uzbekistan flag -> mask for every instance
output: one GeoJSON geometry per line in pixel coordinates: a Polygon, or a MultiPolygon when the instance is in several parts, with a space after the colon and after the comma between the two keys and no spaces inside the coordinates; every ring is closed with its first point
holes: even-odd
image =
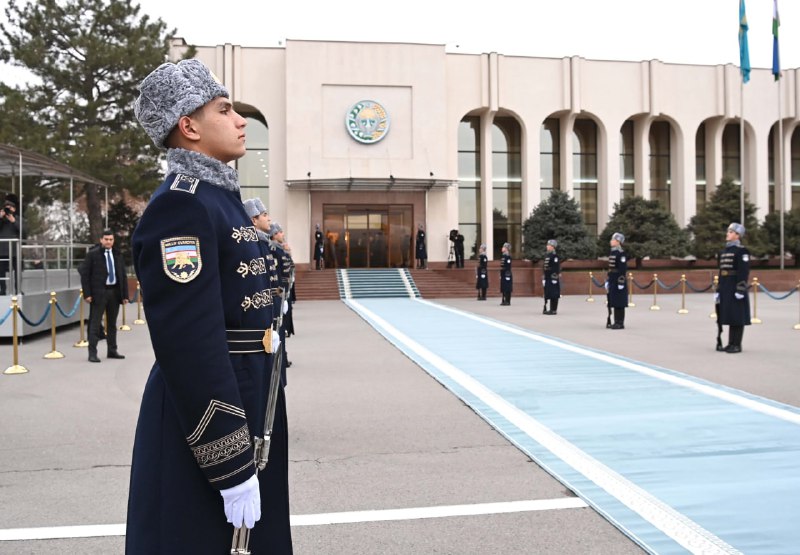
{"type": "Polygon", "coordinates": [[[779,49],[778,32],[780,24],[777,2],[777,0],[774,0],[773,19],[772,23],[773,45],[773,58],[772,73],[776,81],[779,80],[781,75],[779,55],[779,49]]]}
{"type": "Polygon", "coordinates": [[[747,37],[748,27],[745,8],[745,0],[740,0],[739,15],[739,35],[740,57],[740,65],[743,83],[747,83],[750,78],[750,73],[751,69],[749,57],[749,50],[747,37]]]}

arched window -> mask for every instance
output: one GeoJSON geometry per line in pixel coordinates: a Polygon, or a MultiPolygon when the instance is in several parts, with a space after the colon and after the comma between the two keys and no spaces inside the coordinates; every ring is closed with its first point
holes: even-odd
{"type": "Polygon", "coordinates": [[[635,195],[634,152],[634,124],[633,120],[626,120],[622,126],[620,133],[620,200],[624,199],[635,195]]]}
{"type": "Polygon", "coordinates": [[[493,244],[494,258],[500,258],[502,245],[506,242],[511,244],[510,254],[515,258],[521,255],[521,224],[522,220],[521,171],[521,127],[514,117],[495,117],[492,128],[492,170],[493,244]]]}
{"type": "Polygon", "coordinates": [[[240,111],[241,115],[247,120],[246,133],[246,154],[235,163],[240,182],[242,199],[255,198],[260,198],[269,209],[269,132],[266,122],[261,114],[240,111]]]}
{"type": "Polygon", "coordinates": [[[655,121],[650,125],[649,139],[650,153],[649,157],[650,175],[650,200],[658,200],[665,210],[670,210],[671,176],[670,123],[663,121],[655,121]]]}
{"type": "Polygon", "coordinates": [[[573,131],[573,196],[579,204],[584,223],[592,234],[597,235],[597,209],[598,165],[598,132],[596,123],[589,119],[577,119],[574,124],[573,131]]]}
{"type": "Polygon", "coordinates": [[[725,125],[722,138],[722,172],[723,178],[731,178],[735,184],[741,184],[740,153],[740,132],[738,123],[725,125]]]}
{"type": "Polygon", "coordinates": [[[465,237],[465,256],[471,259],[476,258],[481,235],[481,221],[480,208],[481,204],[480,127],[480,118],[476,116],[467,116],[460,121],[458,133],[458,206],[459,232],[465,237]]]}
{"type": "Polygon", "coordinates": [[[541,200],[544,201],[548,199],[553,190],[561,190],[560,173],[560,121],[556,118],[546,118],[542,125],[540,132],[540,178],[541,200]]]}
{"type": "Polygon", "coordinates": [[[706,143],[705,122],[699,126],[696,136],[695,145],[696,167],[696,211],[699,212],[706,207],[707,186],[706,173],[706,143]]]}

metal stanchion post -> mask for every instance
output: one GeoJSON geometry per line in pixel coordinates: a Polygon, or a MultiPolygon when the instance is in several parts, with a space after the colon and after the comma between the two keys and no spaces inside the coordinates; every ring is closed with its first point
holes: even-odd
{"type": "Polygon", "coordinates": [[[661,310],[657,303],[658,281],[657,274],[654,273],[653,276],[654,291],[653,296],[653,304],[650,308],[651,311],[656,311],[661,310]]]}
{"type": "Polygon", "coordinates": [[[682,288],[681,293],[682,296],[681,309],[678,310],[678,314],[686,314],[690,311],[685,307],[686,283],[686,278],[685,274],[681,274],[681,284],[682,288]]]}
{"type": "MultiPolygon", "coordinates": [[[[796,330],[800,330],[800,318],[799,316],[798,323],[793,326],[793,329],[796,330]]],[[[798,298],[800,302],[800,280],[798,280],[798,284],[797,288],[798,292],[798,298]]]]}
{"type": "Polygon", "coordinates": [[[72,346],[78,348],[88,346],[88,342],[86,339],[84,334],[85,330],[84,307],[83,296],[83,290],[81,289],[79,293],[79,314],[80,336],[79,341],[72,346]]]}
{"type": "Polygon", "coordinates": [[[715,319],[717,318],[716,309],[716,293],[718,288],[719,280],[718,276],[716,274],[713,278],[712,287],[712,291],[714,302],[714,310],[709,314],[709,318],[715,319]]]}
{"type": "Polygon", "coordinates": [[[17,296],[12,296],[11,300],[12,302],[12,311],[13,341],[13,364],[4,371],[4,374],[21,374],[29,372],[26,368],[18,363],[18,339],[17,316],[19,309],[17,296]]]}
{"type": "Polygon", "coordinates": [[[137,280],[137,318],[132,322],[136,325],[142,325],[146,323],[142,318],[142,312],[141,314],[142,306],[142,295],[140,285],[137,280]]]}
{"type": "Polygon", "coordinates": [[[588,294],[589,295],[587,299],[586,298],[586,302],[594,302],[594,299],[592,295],[592,287],[593,273],[589,272],[588,294]]]}
{"type": "Polygon", "coordinates": [[[751,324],[761,324],[762,320],[757,317],[757,294],[759,285],[757,277],[754,277],[752,285],[753,287],[753,316],[751,319],[751,324]]]}
{"type": "Polygon", "coordinates": [[[51,352],[45,354],[43,358],[48,359],[59,359],[64,358],[64,354],[56,350],[56,292],[51,292],[49,301],[51,313],[51,338],[52,348],[51,352]]]}
{"type": "Polygon", "coordinates": [[[633,301],[633,276],[632,272],[628,272],[628,282],[629,298],[628,307],[634,307],[636,306],[634,302],[633,301]]]}
{"type": "Polygon", "coordinates": [[[130,331],[131,327],[130,326],[126,324],[126,303],[122,302],[122,325],[120,325],[118,329],[121,331],[130,331]]]}

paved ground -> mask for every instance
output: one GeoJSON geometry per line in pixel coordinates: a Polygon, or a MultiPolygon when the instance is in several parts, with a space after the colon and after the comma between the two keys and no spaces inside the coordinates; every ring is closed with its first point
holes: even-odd
{"type": "MultiPolygon", "coordinates": [[[[299,515],[294,531],[296,554],[421,554],[640,553],[640,549],[590,508],[577,508],[404,520],[381,520],[382,513],[356,514],[352,511],[373,511],[535,500],[570,501],[572,494],[506,441],[463,404],[389,344],[340,301],[298,302],[294,318],[299,335],[289,340],[290,374],[287,392],[290,421],[292,515],[299,515]],[[326,513],[348,513],[356,523],[310,525],[326,513]]],[[[51,347],[49,335],[27,339],[20,349],[20,363],[30,370],[26,375],[0,375],[0,535],[16,529],[124,523],[132,440],[141,391],[152,360],[146,326],[135,326],[131,332],[121,332],[119,345],[127,360],[88,364],[85,350],[71,347],[79,335],[76,328],[62,330],[57,347],[68,356],[60,361],[41,358],[51,347]]],[[[580,296],[563,298],[556,317],[541,315],[541,298],[514,299],[511,307],[500,307],[497,297],[484,302],[458,298],[441,302],[586,345],[677,370],[800,407],[800,332],[792,329],[800,317],[797,295],[781,302],[760,297],[759,315],[765,323],[746,329],[743,354],[731,355],[714,352],[715,326],[709,317],[711,295],[688,296],[689,315],[677,315],[680,297],[660,296],[661,311],[648,310],[653,298],[637,297],[624,331],[606,330],[602,297],[589,304],[580,296]]],[[[98,538],[0,542],[0,553],[122,553],[123,538],[115,535],[98,538]]],[[[13,363],[10,343],[0,342],[0,367],[13,363]]]]}

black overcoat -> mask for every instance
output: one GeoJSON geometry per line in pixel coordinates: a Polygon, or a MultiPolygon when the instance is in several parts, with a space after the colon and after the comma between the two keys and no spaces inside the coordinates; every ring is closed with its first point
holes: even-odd
{"type": "Polygon", "coordinates": [[[489,287],[488,270],[488,257],[484,254],[479,254],[478,265],[476,272],[476,289],[486,289],[489,287]]]}
{"type": "Polygon", "coordinates": [[[607,293],[608,306],[614,308],[625,308],[628,304],[628,291],[626,275],[627,271],[627,257],[624,251],[620,247],[611,248],[609,255],[609,266],[607,278],[608,295],[607,293]]]}
{"type": "Polygon", "coordinates": [[[731,244],[719,253],[719,279],[718,283],[719,323],[725,325],[751,325],[748,289],[750,255],[748,250],[739,244],[731,244]],[[736,293],[740,295],[742,299],[736,299],[736,293]]]}
{"type": "Polygon", "coordinates": [[[501,293],[511,293],[513,290],[513,276],[511,267],[512,265],[512,260],[510,254],[503,254],[501,259],[500,278],[500,289],[501,293]]]}
{"type": "Polygon", "coordinates": [[[558,254],[554,251],[548,253],[544,259],[543,276],[544,274],[544,297],[547,299],[560,299],[560,264],[558,254]]]}

